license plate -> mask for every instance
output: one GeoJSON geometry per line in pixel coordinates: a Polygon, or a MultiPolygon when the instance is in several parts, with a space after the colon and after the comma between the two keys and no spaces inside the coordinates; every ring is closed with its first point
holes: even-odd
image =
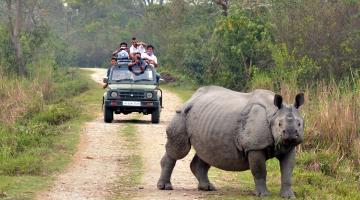
{"type": "Polygon", "coordinates": [[[141,106],[141,102],[137,101],[123,101],[122,104],[124,106],[141,106]]]}

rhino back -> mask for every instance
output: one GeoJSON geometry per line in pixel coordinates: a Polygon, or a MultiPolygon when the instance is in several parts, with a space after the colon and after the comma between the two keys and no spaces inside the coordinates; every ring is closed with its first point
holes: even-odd
{"type": "Polygon", "coordinates": [[[210,165],[226,170],[235,171],[247,170],[249,168],[247,160],[242,152],[239,152],[235,143],[235,132],[239,115],[241,111],[248,102],[252,94],[250,93],[241,93],[218,87],[208,87],[200,90],[200,93],[195,94],[196,98],[192,98],[192,101],[188,102],[191,108],[186,115],[186,122],[187,132],[190,138],[190,141],[199,157],[210,165]]]}

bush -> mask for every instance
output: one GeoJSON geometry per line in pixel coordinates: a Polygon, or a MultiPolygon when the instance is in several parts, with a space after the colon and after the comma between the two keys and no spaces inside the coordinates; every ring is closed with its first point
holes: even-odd
{"type": "MultiPolygon", "coordinates": [[[[360,161],[359,141],[360,141],[359,129],[360,125],[360,114],[359,110],[360,106],[360,83],[359,78],[352,78],[337,83],[334,81],[330,83],[318,82],[312,87],[303,89],[305,96],[305,105],[301,108],[305,121],[305,139],[302,148],[308,150],[324,150],[330,152],[332,152],[339,157],[339,159],[347,158],[351,159],[353,168],[359,165],[360,161]]],[[[280,85],[281,90],[279,91],[284,97],[286,102],[293,103],[295,94],[301,91],[297,85],[292,83],[287,84],[283,82],[280,85]]]]}
{"type": "Polygon", "coordinates": [[[57,69],[51,70],[51,68],[45,69],[33,70],[30,75],[33,79],[18,78],[14,80],[10,78],[0,79],[0,93],[3,97],[0,103],[0,109],[3,110],[17,108],[11,115],[11,121],[7,115],[0,115],[0,175],[18,175],[22,174],[33,175],[45,174],[46,170],[44,164],[47,155],[51,154],[56,137],[61,133],[58,129],[59,126],[79,116],[80,108],[76,103],[68,99],[85,91],[89,88],[89,83],[83,74],[76,70],[57,69]]]}
{"type": "Polygon", "coordinates": [[[272,1],[271,21],[275,26],[275,36],[278,42],[286,44],[289,51],[293,51],[297,58],[301,58],[306,57],[316,62],[320,69],[312,72],[309,68],[310,75],[324,79],[328,79],[335,76],[336,80],[339,80],[350,75],[352,68],[359,68],[360,64],[360,47],[360,36],[359,32],[360,28],[360,2],[351,0],[347,1],[324,1],[302,0],[297,0],[293,1],[272,1]]]}
{"type": "Polygon", "coordinates": [[[272,91],[274,90],[274,86],[272,77],[269,74],[271,73],[264,71],[262,71],[255,67],[252,68],[251,78],[248,84],[248,87],[251,91],[257,89],[267,89],[272,91]]]}
{"type": "Polygon", "coordinates": [[[208,73],[203,76],[209,76],[209,80],[214,83],[235,89],[242,90],[246,88],[251,77],[251,71],[254,66],[262,70],[268,69],[272,66],[271,51],[272,38],[270,30],[272,26],[265,20],[267,12],[249,12],[241,10],[241,8],[235,8],[227,18],[223,18],[219,20],[213,34],[213,42],[212,46],[213,52],[212,64],[209,66],[208,73]]]}
{"type": "Polygon", "coordinates": [[[79,108],[68,102],[63,102],[65,103],[60,103],[52,105],[49,105],[48,108],[36,115],[33,120],[40,122],[45,122],[50,125],[59,125],[64,123],[69,120],[73,119],[74,117],[78,116],[79,108]]]}
{"type": "Polygon", "coordinates": [[[337,172],[340,162],[338,158],[340,157],[335,153],[337,152],[329,151],[322,151],[320,150],[315,153],[314,151],[305,152],[298,157],[297,162],[301,167],[300,168],[312,171],[322,172],[324,174],[328,176],[335,176],[337,172]]]}
{"type": "Polygon", "coordinates": [[[313,94],[308,98],[312,100],[304,111],[304,112],[307,117],[307,131],[308,143],[305,143],[305,146],[314,146],[319,145],[324,148],[330,149],[348,157],[355,158],[354,162],[359,163],[359,151],[353,151],[359,148],[359,143],[358,142],[360,138],[359,132],[360,120],[360,115],[358,110],[360,106],[360,91],[354,88],[359,88],[360,84],[359,80],[356,82],[350,83],[347,81],[343,81],[339,84],[333,83],[327,85],[322,82],[318,84],[313,94]]]}

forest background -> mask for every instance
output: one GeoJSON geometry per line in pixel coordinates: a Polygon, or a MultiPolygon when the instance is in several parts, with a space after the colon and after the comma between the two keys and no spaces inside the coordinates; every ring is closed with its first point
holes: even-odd
{"type": "Polygon", "coordinates": [[[342,176],[355,182],[360,181],[360,2],[356,0],[262,0],[104,0],[26,0],[1,0],[0,5],[0,151],[0,175],[39,174],[46,173],[43,161],[37,157],[49,153],[58,132],[52,126],[61,124],[76,117],[76,105],[66,99],[88,90],[90,86],[81,74],[69,66],[90,67],[108,67],[111,52],[123,41],[130,43],[130,39],[135,36],[140,40],[153,45],[160,64],[160,71],[164,77],[175,77],[174,86],[188,86],[194,88],[204,85],[218,85],[239,91],[250,91],[257,88],[269,89],[282,94],[288,102],[292,102],[295,94],[300,91],[306,93],[306,104],[302,111],[306,120],[306,140],[297,150],[307,155],[302,162],[305,169],[317,171],[329,176],[338,177],[342,176]]]}

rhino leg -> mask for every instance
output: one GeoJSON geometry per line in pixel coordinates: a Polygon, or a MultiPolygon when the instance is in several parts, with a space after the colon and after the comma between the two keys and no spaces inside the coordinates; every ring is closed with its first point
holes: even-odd
{"type": "Polygon", "coordinates": [[[175,166],[176,162],[176,160],[168,156],[166,152],[165,154],[161,160],[161,175],[159,180],[157,184],[158,189],[163,190],[173,190],[172,185],[170,181],[171,175],[175,166]]]}
{"type": "Polygon", "coordinates": [[[175,166],[177,160],[184,158],[190,150],[191,146],[186,130],[185,121],[185,116],[180,112],[178,112],[171,122],[166,131],[167,135],[166,151],[161,161],[161,175],[157,185],[158,189],[165,190],[173,190],[172,185],[170,181],[173,170],[175,166]]]}
{"type": "Polygon", "coordinates": [[[291,188],[292,182],[291,180],[292,176],[292,172],[295,165],[295,149],[292,149],[291,151],[284,155],[278,157],[279,161],[280,161],[281,177],[281,187],[280,196],[284,198],[295,198],[295,196],[291,188]]]}
{"type": "Polygon", "coordinates": [[[266,157],[265,152],[261,151],[250,151],[248,154],[248,158],[251,171],[254,178],[255,185],[255,189],[254,194],[261,197],[270,195],[266,185],[266,173],[267,175],[266,166],[266,157]]]}
{"type": "Polygon", "coordinates": [[[166,130],[167,138],[166,149],[166,153],[172,158],[176,160],[178,160],[183,158],[189,153],[191,146],[190,142],[189,137],[186,130],[186,118],[182,112],[181,112],[176,113],[176,114],[166,130]]]}
{"type": "Polygon", "coordinates": [[[210,191],[212,191],[216,190],[212,183],[211,184],[208,178],[208,171],[210,167],[211,166],[202,160],[196,155],[195,155],[190,165],[191,170],[199,182],[198,187],[199,190],[210,191]]]}

